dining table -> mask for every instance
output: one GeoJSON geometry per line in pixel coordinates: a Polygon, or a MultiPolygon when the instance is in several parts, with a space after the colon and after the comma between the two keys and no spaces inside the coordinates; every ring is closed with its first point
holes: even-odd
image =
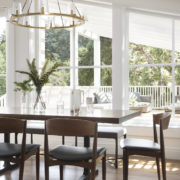
{"type": "MultiPolygon", "coordinates": [[[[63,109],[63,111],[59,111],[58,109],[48,108],[44,111],[36,111],[32,108],[26,108],[10,107],[6,107],[4,108],[0,108],[0,118],[4,117],[8,117],[27,120],[35,120],[33,121],[40,120],[45,121],[49,119],[56,118],[60,118],[77,119],[93,121],[99,123],[100,123],[120,124],[135,117],[140,115],[141,113],[140,111],[136,110],[122,110],[102,109],[92,109],[90,112],[88,109],[84,108],[80,109],[80,111],[72,111],[69,109],[63,109]]],[[[12,166],[6,162],[4,163],[4,167],[1,171],[0,169],[0,174],[5,172],[6,171],[13,168],[16,165],[12,166]]],[[[84,169],[83,176],[79,179],[83,180],[88,179],[89,174],[89,170],[88,169],[84,169]]],[[[90,137],[84,137],[84,147],[89,147],[90,145],[90,137]]],[[[5,134],[4,137],[4,142],[10,142],[10,134],[5,134]]]]}

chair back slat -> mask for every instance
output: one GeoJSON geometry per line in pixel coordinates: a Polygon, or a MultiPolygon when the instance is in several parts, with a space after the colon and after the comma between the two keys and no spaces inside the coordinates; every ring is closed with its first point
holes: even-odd
{"type": "Polygon", "coordinates": [[[0,118],[0,133],[23,133],[25,128],[26,121],[24,120],[17,119],[13,118],[6,118],[2,117],[4,118],[0,118]]]}
{"type": "Polygon", "coordinates": [[[50,119],[46,121],[46,131],[47,135],[52,135],[69,136],[94,136],[97,130],[97,124],[98,123],[85,120],[67,119],[56,118],[54,119],[50,119]]]}
{"type": "Polygon", "coordinates": [[[168,129],[171,116],[171,114],[167,112],[163,113],[157,114],[153,114],[153,122],[156,126],[157,124],[160,125],[161,124],[163,131],[164,130],[168,129]],[[160,122],[161,120],[161,123],[160,122]]]}

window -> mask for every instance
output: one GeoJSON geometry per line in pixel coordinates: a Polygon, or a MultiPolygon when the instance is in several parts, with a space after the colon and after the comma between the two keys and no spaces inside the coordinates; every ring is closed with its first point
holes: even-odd
{"type": "Polygon", "coordinates": [[[79,35],[78,40],[78,67],[79,65],[78,78],[79,82],[78,83],[79,86],[93,86],[94,84],[94,68],[93,70],[94,62],[94,41],[91,39],[85,37],[81,35],[79,35]],[[82,68],[83,67],[85,68],[82,68]]]}
{"type": "MultiPolygon", "coordinates": [[[[101,56],[101,66],[112,66],[112,40],[111,38],[101,37],[100,36],[101,50],[100,52],[101,56]]],[[[102,67],[101,70],[101,86],[112,86],[112,67],[102,67]]]]}
{"type": "MultiPolygon", "coordinates": [[[[149,113],[155,113],[167,111],[171,111],[176,114],[174,114],[174,122],[180,118],[178,109],[180,106],[178,99],[180,96],[179,88],[180,78],[179,74],[180,66],[179,62],[180,57],[179,50],[180,35],[179,31],[180,25],[180,21],[173,18],[174,17],[152,14],[145,14],[130,12],[129,17],[129,66],[130,64],[129,73],[129,86],[130,92],[137,92],[141,95],[147,96],[151,96],[152,101],[151,105],[153,110],[149,113]]],[[[151,119],[147,112],[147,114],[141,114],[143,119],[146,124],[147,119],[151,119]]],[[[136,101],[132,106],[140,106],[139,101],[136,101]]],[[[145,103],[141,102],[141,106],[145,105],[145,103]]],[[[130,104],[131,109],[132,104],[130,104]]]]}
{"type": "Polygon", "coordinates": [[[5,33],[6,29],[6,19],[4,18],[0,18],[0,22],[1,26],[0,31],[0,96],[4,95],[6,92],[6,31],[5,33]]]}
{"type": "Polygon", "coordinates": [[[58,86],[70,86],[70,32],[66,30],[60,29],[58,30],[46,30],[45,33],[45,59],[49,58],[52,62],[59,61],[57,62],[61,62],[62,65],[59,70],[50,77],[49,85],[58,86]]]}

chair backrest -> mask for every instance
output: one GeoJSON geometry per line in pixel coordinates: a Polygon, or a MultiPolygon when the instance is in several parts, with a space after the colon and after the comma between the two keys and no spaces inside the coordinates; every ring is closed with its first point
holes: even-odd
{"type": "Polygon", "coordinates": [[[50,119],[45,122],[45,145],[44,143],[45,151],[45,161],[47,161],[49,159],[48,154],[49,154],[48,135],[70,136],[89,136],[93,137],[93,152],[92,163],[93,163],[97,162],[95,160],[97,156],[97,123],[95,122],[84,120],[70,119],[66,118],[68,119],[55,118],[57,119],[50,119]]]}
{"type": "Polygon", "coordinates": [[[12,118],[8,118],[2,117],[4,118],[0,118],[0,133],[23,133],[25,130],[26,126],[26,122],[27,121],[18,119],[12,118]]]}
{"type": "Polygon", "coordinates": [[[172,115],[168,112],[164,112],[166,113],[153,114],[153,122],[156,126],[156,124],[161,125],[163,130],[169,129],[168,128],[171,116],[172,115]]]}
{"type": "Polygon", "coordinates": [[[163,130],[164,130],[168,129],[170,120],[171,118],[171,114],[168,112],[164,112],[166,113],[154,114],[153,115],[153,124],[154,138],[154,142],[158,142],[157,132],[157,128],[156,125],[159,125],[160,126],[159,131],[160,129],[160,142],[161,150],[164,151],[164,139],[163,130]]]}
{"type": "Polygon", "coordinates": [[[85,120],[67,119],[56,118],[54,119],[50,119],[46,121],[46,131],[47,135],[52,135],[69,136],[95,136],[95,135],[97,131],[97,124],[98,123],[85,120]]]}

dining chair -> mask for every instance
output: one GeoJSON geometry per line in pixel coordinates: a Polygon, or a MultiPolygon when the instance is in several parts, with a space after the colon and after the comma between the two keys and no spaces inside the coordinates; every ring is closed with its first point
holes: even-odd
{"type": "Polygon", "coordinates": [[[12,144],[9,142],[4,142],[0,143],[0,160],[4,161],[7,163],[14,163],[20,166],[19,169],[19,180],[23,180],[24,164],[25,160],[26,160],[33,155],[36,155],[36,180],[39,180],[39,153],[40,145],[34,144],[35,145],[30,144],[26,144],[26,122],[27,121],[13,118],[0,118],[0,133],[10,134],[11,133],[23,133],[22,140],[22,144],[12,144]]]}
{"type": "MultiPolygon", "coordinates": [[[[26,132],[26,134],[30,134],[30,140],[32,145],[34,142],[33,135],[36,134],[40,135],[44,135],[45,127],[45,125],[43,121],[36,121],[36,123],[32,122],[31,121],[30,119],[27,123],[26,132]]],[[[15,142],[17,145],[18,141],[18,133],[15,133],[15,142]]],[[[65,138],[66,137],[62,136],[62,143],[64,146],[65,142],[65,138]]],[[[75,144],[77,144],[76,141],[75,144]]]]}
{"type": "Polygon", "coordinates": [[[123,180],[128,180],[128,160],[130,155],[138,155],[154,157],[156,158],[157,172],[158,176],[158,180],[160,180],[160,170],[159,159],[161,159],[162,174],[163,180],[166,180],[166,164],[165,155],[164,140],[164,136],[163,131],[167,129],[168,129],[169,124],[171,116],[171,114],[166,112],[165,113],[155,114],[153,114],[153,129],[154,139],[153,141],[149,140],[141,139],[131,139],[129,138],[121,140],[120,145],[123,150],[123,180]],[[160,141],[158,144],[157,125],[159,126],[159,137],[160,141]]]}
{"type": "Polygon", "coordinates": [[[90,180],[94,180],[95,178],[96,169],[96,165],[101,159],[102,161],[102,179],[105,180],[106,178],[106,149],[104,148],[97,147],[97,124],[98,123],[85,120],[81,120],[63,119],[57,118],[59,119],[51,119],[46,121],[45,126],[45,180],[49,180],[49,166],[58,165],[60,166],[60,179],[63,180],[63,167],[64,165],[68,165],[79,166],[85,168],[90,169],[90,180]],[[93,147],[80,147],[64,145],[59,146],[49,151],[48,138],[49,135],[68,136],[78,136],[85,137],[83,136],[93,137],[93,147]]]}
{"type": "MultiPolygon", "coordinates": [[[[118,126],[118,127],[101,126],[98,125],[98,138],[114,139],[115,141],[115,157],[114,159],[111,158],[107,159],[108,162],[114,165],[115,168],[118,168],[118,158],[119,158],[118,156],[119,138],[126,138],[127,130],[126,128],[118,126]],[[115,161],[113,163],[112,159],[113,160],[115,161]]],[[[77,147],[78,141],[78,137],[75,137],[75,144],[77,147]]]]}

